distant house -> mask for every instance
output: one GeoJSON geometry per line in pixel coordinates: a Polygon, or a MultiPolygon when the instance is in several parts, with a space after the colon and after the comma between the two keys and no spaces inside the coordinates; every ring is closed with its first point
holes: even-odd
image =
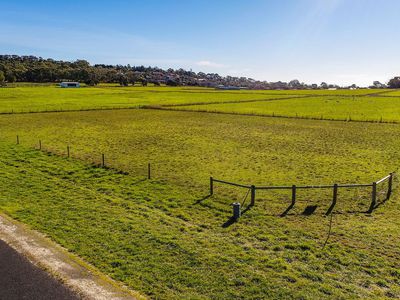
{"type": "Polygon", "coordinates": [[[61,88],[78,88],[80,87],[80,83],[78,82],[61,82],[60,85],[61,88]]]}
{"type": "Polygon", "coordinates": [[[241,87],[231,86],[218,85],[217,84],[216,89],[223,90],[238,90],[242,89],[241,87]]]}

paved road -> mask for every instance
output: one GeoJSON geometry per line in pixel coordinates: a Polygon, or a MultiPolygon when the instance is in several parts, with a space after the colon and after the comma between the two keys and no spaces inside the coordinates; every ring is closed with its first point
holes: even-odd
{"type": "Polygon", "coordinates": [[[37,300],[46,300],[50,299],[59,300],[76,300],[80,299],[64,286],[45,272],[32,264],[26,258],[22,256],[4,242],[5,241],[0,240],[0,300],[18,300],[22,299],[37,300]]]}

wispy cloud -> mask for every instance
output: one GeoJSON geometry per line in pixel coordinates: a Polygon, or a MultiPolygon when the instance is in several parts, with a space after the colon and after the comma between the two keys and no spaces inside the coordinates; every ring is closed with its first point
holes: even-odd
{"type": "Polygon", "coordinates": [[[223,64],[222,64],[206,60],[201,60],[203,61],[198,61],[195,63],[197,66],[206,67],[218,68],[222,68],[227,67],[223,64]]]}

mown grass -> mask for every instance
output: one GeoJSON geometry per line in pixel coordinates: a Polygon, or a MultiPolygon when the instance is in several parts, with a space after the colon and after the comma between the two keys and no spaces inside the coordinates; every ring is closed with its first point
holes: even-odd
{"type": "MultiPolygon", "coordinates": [[[[208,176],[246,184],[273,185],[351,183],[369,183],[397,170],[400,164],[400,126],[395,124],[343,122],[273,118],[192,112],[130,109],[122,110],[0,115],[0,210],[44,233],[71,251],[76,253],[105,273],[130,287],[157,299],[301,299],[400,298],[399,200],[397,190],[388,202],[382,202],[387,186],[379,186],[379,206],[371,215],[364,213],[370,207],[371,189],[341,189],[332,220],[332,232],[327,245],[323,248],[331,219],[324,214],[332,201],[332,190],[298,191],[298,201],[285,217],[280,216],[290,204],[290,192],[257,192],[255,206],[248,210],[237,223],[230,222],[232,201],[243,201],[247,191],[216,185],[214,196],[208,197],[208,176]],[[96,168],[89,163],[100,163],[102,152],[106,158],[106,165],[115,169],[96,168]],[[307,216],[302,212],[310,205],[317,205],[315,213],[307,216]],[[148,162],[152,163],[152,180],[145,180],[148,162]],[[41,139],[43,149],[59,155],[53,155],[36,150],[41,139]],[[72,158],[66,159],[66,145],[70,146],[72,158]],[[14,145],[18,134],[21,145],[14,145]]],[[[270,94],[250,91],[228,92],[179,88],[122,88],[109,86],[76,90],[44,89],[26,100],[15,94],[17,107],[27,110],[34,104],[39,110],[49,103],[57,103],[68,110],[85,100],[93,107],[131,97],[144,97],[134,102],[155,105],[190,103],[216,101],[254,100],[254,95],[270,100],[270,94]],[[55,96],[40,103],[39,99],[54,92],[55,96]],[[89,95],[98,92],[97,100],[90,100],[89,95]]],[[[366,105],[352,106],[361,112],[375,96],[355,97],[366,105]]],[[[372,105],[393,105],[386,98],[372,105]]],[[[354,101],[351,96],[336,97],[342,101],[354,101]]],[[[261,102],[248,102],[245,107],[261,105],[261,102]]],[[[287,97],[287,91],[276,91],[281,97],[287,97]]],[[[304,98],[287,102],[309,101],[304,98]]]]}
{"type": "MultiPolygon", "coordinates": [[[[6,88],[0,89],[0,113],[34,112],[55,111],[84,110],[122,108],[135,108],[145,105],[166,105],[188,103],[215,103],[227,101],[233,101],[254,100],[284,98],[289,96],[285,94],[253,92],[247,92],[217,91],[213,89],[157,87],[127,87],[127,88],[108,86],[101,86],[92,88],[88,87],[73,89],[64,89],[54,86],[43,86],[29,87],[24,87],[6,88]]],[[[296,97],[296,94],[290,94],[289,97],[296,97]]]]}
{"type": "Polygon", "coordinates": [[[321,97],[313,97],[293,99],[285,99],[270,101],[239,103],[230,103],[183,106],[178,107],[174,109],[213,112],[219,112],[241,114],[249,114],[271,116],[278,116],[319,119],[338,120],[366,121],[379,122],[400,122],[400,97],[375,97],[370,96],[366,97],[340,97],[325,96],[321,97]]]}
{"type": "Polygon", "coordinates": [[[72,159],[68,159],[1,142],[0,147],[0,183],[2,187],[0,195],[0,210],[44,233],[71,251],[76,253],[101,270],[130,287],[157,299],[324,299],[398,297],[400,293],[399,261],[400,257],[398,227],[400,223],[398,202],[393,199],[383,205],[370,216],[361,213],[337,214],[333,217],[333,231],[327,246],[323,248],[330,219],[318,213],[307,217],[295,213],[282,218],[273,213],[280,205],[269,203],[267,208],[257,204],[237,222],[226,228],[220,225],[229,218],[224,197],[217,195],[201,201],[189,191],[159,180],[145,181],[140,177],[120,174],[112,170],[96,168],[72,159]]]}
{"type": "Polygon", "coordinates": [[[255,91],[251,90],[229,91],[191,87],[156,87],[152,86],[146,87],[120,87],[113,85],[100,85],[96,87],[84,87],[77,89],[63,89],[53,85],[33,85],[20,85],[0,89],[0,113],[36,112],[55,111],[87,110],[121,108],[135,108],[147,105],[157,106],[205,103],[239,102],[255,100],[267,100],[292,97],[294,98],[314,95],[339,96],[348,97],[354,95],[359,95],[363,96],[376,93],[386,93],[390,90],[301,90],[263,90],[255,91]]]}
{"type": "Polygon", "coordinates": [[[394,90],[389,91],[391,92],[385,93],[385,95],[390,96],[400,96],[400,90],[398,89],[394,90]]]}
{"type": "Polygon", "coordinates": [[[136,174],[146,174],[147,162],[151,163],[154,178],[164,179],[180,185],[206,190],[209,176],[249,184],[263,185],[300,184],[328,184],[336,182],[368,182],[382,177],[392,171],[395,166],[400,166],[400,127],[396,124],[383,124],[319,121],[239,116],[185,112],[150,110],[121,110],[115,111],[72,112],[64,113],[11,115],[0,116],[0,133],[3,139],[14,142],[17,134],[23,145],[37,147],[40,138],[43,148],[65,155],[68,144],[71,148],[71,156],[85,160],[100,163],[102,153],[105,154],[107,165],[136,174]]]}

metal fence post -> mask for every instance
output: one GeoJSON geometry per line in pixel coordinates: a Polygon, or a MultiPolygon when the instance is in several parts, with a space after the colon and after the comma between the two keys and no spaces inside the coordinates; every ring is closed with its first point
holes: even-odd
{"type": "Polygon", "coordinates": [[[210,195],[213,195],[213,177],[210,177],[210,195]]]}
{"type": "Polygon", "coordinates": [[[255,204],[255,203],[256,187],[253,185],[251,185],[251,201],[250,206],[254,206],[255,204]]]}
{"type": "Polygon", "coordinates": [[[241,204],[239,203],[234,203],[232,204],[233,208],[233,218],[234,220],[238,220],[240,218],[241,214],[241,204]]]}
{"type": "Polygon", "coordinates": [[[376,205],[377,190],[377,186],[376,182],[373,182],[372,187],[371,204],[369,210],[367,211],[371,214],[376,205]]]}

